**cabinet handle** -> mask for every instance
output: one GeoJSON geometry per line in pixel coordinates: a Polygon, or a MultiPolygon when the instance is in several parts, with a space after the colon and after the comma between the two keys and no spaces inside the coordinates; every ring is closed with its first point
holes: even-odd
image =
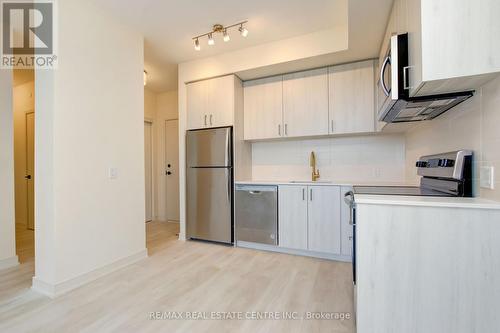
{"type": "Polygon", "coordinates": [[[285,136],[288,136],[287,129],[287,124],[285,124],[284,130],[285,136]]]}
{"type": "Polygon", "coordinates": [[[210,124],[212,127],[212,120],[213,116],[214,115],[210,114],[210,124]]]}
{"type": "Polygon", "coordinates": [[[305,201],[305,187],[304,189],[303,187],[302,192],[303,201],[305,201]]]}
{"type": "Polygon", "coordinates": [[[281,126],[279,123],[278,128],[278,135],[281,136],[281,126]]]}
{"type": "Polygon", "coordinates": [[[207,126],[207,116],[205,113],[204,118],[204,125],[207,126]]]}
{"type": "Polygon", "coordinates": [[[335,121],[331,120],[331,131],[333,134],[334,130],[334,122],[335,121]]]}
{"type": "Polygon", "coordinates": [[[310,201],[313,201],[313,190],[311,187],[310,192],[310,201]]]}

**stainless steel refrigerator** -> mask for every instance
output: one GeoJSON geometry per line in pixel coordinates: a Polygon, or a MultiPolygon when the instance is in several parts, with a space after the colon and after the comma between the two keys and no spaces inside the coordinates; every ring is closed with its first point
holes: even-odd
{"type": "Polygon", "coordinates": [[[195,130],[188,131],[186,140],[187,152],[187,238],[205,240],[231,244],[233,240],[233,169],[232,146],[232,127],[195,130]]]}

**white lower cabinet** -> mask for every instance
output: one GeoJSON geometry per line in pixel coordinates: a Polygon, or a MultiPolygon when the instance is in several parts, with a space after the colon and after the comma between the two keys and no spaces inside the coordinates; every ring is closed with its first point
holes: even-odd
{"type": "Polygon", "coordinates": [[[284,248],[306,250],[319,253],[338,255],[342,255],[341,246],[341,186],[309,186],[283,185],[279,187],[278,219],[279,239],[279,246],[284,248]]]}
{"type": "Polygon", "coordinates": [[[309,186],[308,217],[308,250],[319,252],[337,254],[341,253],[341,221],[340,206],[340,186],[309,186]]]}
{"type": "Polygon", "coordinates": [[[279,199],[278,206],[278,219],[279,241],[279,246],[285,248],[307,250],[307,241],[308,215],[307,186],[280,186],[278,195],[279,199]]]}

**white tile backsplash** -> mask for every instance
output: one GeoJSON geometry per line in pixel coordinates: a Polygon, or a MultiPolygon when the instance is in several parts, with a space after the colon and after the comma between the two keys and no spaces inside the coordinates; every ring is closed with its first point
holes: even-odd
{"type": "Polygon", "coordinates": [[[269,142],[256,142],[252,144],[253,162],[252,174],[254,180],[276,181],[281,180],[309,180],[311,176],[311,169],[309,165],[309,159],[311,151],[316,152],[317,164],[322,180],[331,180],[345,182],[405,182],[405,138],[401,135],[372,135],[369,136],[325,138],[304,140],[293,140],[269,142]]]}
{"type": "Polygon", "coordinates": [[[500,201],[500,179],[495,179],[495,190],[480,189],[479,172],[480,166],[491,166],[500,172],[500,76],[477,90],[475,96],[434,120],[420,124],[406,134],[406,149],[407,165],[406,178],[408,182],[413,182],[418,179],[414,165],[414,161],[420,156],[439,152],[463,149],[470,149],[474,151],[474,187],[475,195],[488,199],[500,201]]]}

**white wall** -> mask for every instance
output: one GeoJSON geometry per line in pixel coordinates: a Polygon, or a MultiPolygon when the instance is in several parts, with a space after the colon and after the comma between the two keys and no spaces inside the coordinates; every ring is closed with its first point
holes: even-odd
{"type": "Polygon", "coordinates": [[[486,84],[476,92],[476,95],[472,98],[434,120],[420,124],[406,134],[406,152],[407,158],[406,177],[409,182],[417,182],[417,177],[414,164],[418,157],[428,154],[461,149],[472,149],[475,154],[474,188],[475,194],[487,199],[500,201],[500,179],[499,175],[500,169],[500,77],[486,84]],[[479,189],[479,169],[481,165],[494,167],[497,175],[496,179],[495,190],[479,189]]]}
{"type": "Polygon", "coordinates": [[[153,92],[146,88],[144,88],[144,118],[149,120],[153,120],[156,118],[157,102],[157,94],[153,92]]]}
{"type": "Polygon", "coordinates": [[[156,172],[156,180],[155,184],[156,202],[155,206],[157,219],[161,221],[167,221],[167,190],[166,192],[167,177],[165,173],[167,161],[166,160],[166,135],[165,131],[166,127],[166,121],[169,120],[178,119],[178,91],[176,90],[163,93],[157,95],[156,128],[157,128],[156,135],[156,172]]]}
{"type": "MultiPolygon", "coordinates": [[[[14,86],[14,96],[13,100],[14,106],[14,149],[15,171],[15,207],[16,223],[23,224],[27,224],[27,200],[28,196],[27,191],[27,184],[25,179],[27,163],[26,144],[26,112],[34,112],[34,75],[32,81],[14,86]]],[[[16,76],[18,71],[14,71],[14,79],[16,76]]]]}
{"type": "Polygon", "coordinates": [[[0,70],[0,269],[12,266],[18,263],[15,246],[15,218],[14,195],[14,164],[13,141],[14,136],[13,131],[13,114],[12,91],[12,71],[6,70],[0,70]]]}
{"type": "Polygon", "coordinates": [[[143,37],[90,3],[76,0],[59,1],[59,68],[53,71],[36,71],[36,175],[37,173],[35,215],[37,221],[36,244],[36,260],[34,288],[50,295],[57,294],[119,267],[145,256],[144,131],[143,37]],[[110,167],[118,168],[118,179],[109,179],[108,175],[110,167]]]}
{"type": "Polygon", "coordinates": [[[306,140],[293,140],[269,142],[257,142],[252,144],[252,177],[256,180],[311,180],[311,170],[309,160],[311,151],[316,152],[317,166],[320,171],[321,180],[330,180],[343,182],[366,183],[403,183],[405,179],[405,140],[403,135],[377,135],[370,136],[326,138],[306,140]]]}

